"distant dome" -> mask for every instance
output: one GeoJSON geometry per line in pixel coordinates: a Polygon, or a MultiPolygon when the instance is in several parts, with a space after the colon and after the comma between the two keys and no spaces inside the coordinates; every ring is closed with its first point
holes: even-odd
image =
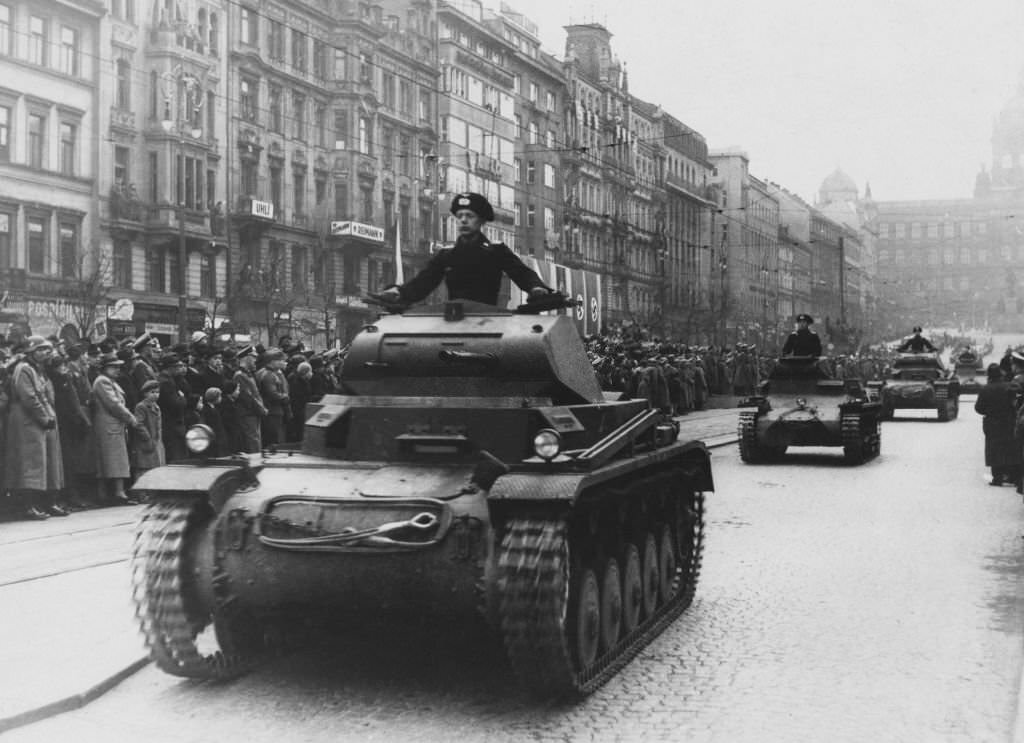
{"type": "Polygon", "coordinates": [[[858,188],[853,179],[838,168],[823,181],[819,191],[819,202],[825,204],[835,201],[839,202],[856,201],[858,197],[858,188]]]}

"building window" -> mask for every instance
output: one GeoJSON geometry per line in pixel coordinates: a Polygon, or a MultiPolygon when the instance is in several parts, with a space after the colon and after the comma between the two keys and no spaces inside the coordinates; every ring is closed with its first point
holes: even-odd
{"type": "Polygon", "coordinates": [[[79,72],[78,30],[62,25],[60,37],[60,70],[65,74],[71,76],[78,76],[79,72]]]}
{"type": "Polygon", "coordinates": [[[358,134],[359,140],[359,152],[363,154],[370,155],[372,146],[371,137],[371,123],[368,117],[361,116],[359,119],[359,130],[358,134]]]}
{"type": "Polygon", "coordinates": [[[361,189],[361,196],[362,200],[361,217],[363,222],[371,223],[373,218],[373,191],[370,189],[361,189]]]}
{"type": "Polygon", "coordinates": [[[315,177],[315,202],[318,207],[325,204],[327,196],[327,183],[326,178],[322,176],[315,177]]]}
{"type": "Polygon", "coordinates": [[[46,222],[42,217],[29,217],[27,221],[28,243],[28,269],[29,273],[42,274],[45,270],[47,253],[46,222]]]}
{"type": "Polygon", "coordinates": [[[12,49],[12,17],[11,6],[4,4],[0,4],[0,54],[5,56],[10,54],[12,49]]]}
{"type": "Polygon", "coordinates": [[[401,175],[412,176],[412,162],[413,158],[412,147],[412,139],[407,135],[400,136],[400,148],[398,155],[400,167],[399,171],[401,175]]]}
{"type": "Polygon", "coordinates": [[[314,112],[315,139],[317,146],[327,148],[327,107],[323,104],[316,104],[314,112]]]}
{"type": "Polygon", "coordinates": [[[158,202],[159,194],[159,152],[150,152],[148,157],[149,165],[149,201],[154,204],[158,202]]]}
{"type": "Polygon", "coordinates": [[[535,205],[529,204],[527,207],[527,212],[526,227],[531,228],[535,227],[535,220],[536,212],[535,205]]]}
{"type": "MultiPolygon", "coordinates": [[[[218,14],[211,12],[209,15],[209,35],[208,46],[211,55],[215,57],[219,56],[219,29],[218,14]]],[[[130,3],[134,0],[128,0],[130,3]]]]}
{"type": "Polygon", "coordinates": [[[241,187],[243,195],[252,196],[256,195],[257,173],[257,163],[250,160],[242,160],[241,165],[241,187]]]}
{"type": "Polygon", "coordinates": [[[338,217],[343,217],[349,213],[348,194],[348,185],[342,181],[335,181],[334,189],[335,193],[334,199],[335,213],[338,217]]]}
{"type": "Polygon", "coordinates": [[[269,58],[274,61],[284,61],[284,26],[280,21],[270,20],[268,23],[268,50],[269,58]]]}
{"type": "Polygon", "coordinates": [[[239,103],[242,118],[248,121],[257,121],[258,97],[257,91],[258,87],[258,81],[253,78],[242,77],[240,80],[240,94],[239,103]]]}
{"type": "Polygon", "coordinates": [[[555,95],[553,91],[548,90],[546,93],[546,106],[547,110],[551,111],[555,111],[556,109],[555,95]]]}
{"type": "Polygon", "coordinates": [[[395,78],[393,73],[385,71],[381,73],[382,84],[381,89],[383,104],[384,107],[392,110],[396,109],[395,78]]]}
{"type": "Polygon", "coordinates": [[[291,270],[291,282],[293,290],[297,292],[304,292],[307,287],[307,252],[305,247],[297,244],[291,247],[291,257],[292,261],[291,270]]]}
{"type": "Polygon", "coordinates": [[[282,90],[280,86],[276,85],[270,85],[268,94],[269,112],[269,126],[272,132],[279,133],[283,133],[282,124],[282,90]]]}
{"type": "Polygon", "coordinates": [[[527,161],[526,184],[535,184],[535,161],[527,161]]]}
{"type": "Polygon", "coordinates": [[[550,231],[554,230],[554,210],[548,207],[544,207],[544,227],[546,231],[550,231]]]}
{"type": "Polygon", "coordinates": [[[282,214],[282,167],[273,165],[270,169],[270,197],[274,207],[274,212],[276,216],[282,214]]]}
{"type": "Polygon", "coordinates": [[[216,296],[217,279],[216,262],[216,256],[213,254],[202,254],[200,262],[200,296],[212,298],[216,296]]]}
{"type": "Polygon", "coordinates": [[[72,176],[76,173],[75,163],[76,159],[76,146],[77,128],[74,124],[63,122],[60,125],[60,171],[63,175],[72,176]]]}
{"type": "Polygon", "coordinates": [[[146,273],[147,277],[147,290],[153,292],[162,293],[166,292],[164,251],[160,248],[151,247],[147,249],[146,256],[147,269],[146,273]]]}
{"type": "Polygon", "coordinates": [[[520,202],[515,202],[513,208],[513,212],[514,226],[521,226],[522,221],[521,214],[522,206],[520,202]]]}
{"type": "Polygon", "coordinates": [[[131,66],[128,60],[122,58],[117,60],[116,65],[116,73],[117,77],[116,82],[115,105],[119,110],[124,111],[130,110],[131,66]]]}
{"type": "Polygon", "coordinates": [[[46,118],[39,114],[30,114],[28,118],[28,164],[32,167],[40,169],[44,167],[44,153],[46,122],[46,118]]]}
{"type": "Polygon", "coordinates": [[[313,74],[317,77],[323,79],[327,79],[327,60],[328,58],[326,45],[322,40],[314,39],[313,44],[313,74]]]}
{"type": "Polygon", "coordinates": [[[74,278],[79,275],[78,264],[78,224],[63,221],[59,226],[61,275],[65,278],[74,278]]]}
{"type": "Polygon", "coordinates": [[[296,92],[293,97],[293,108],[294,138],[302,141],[306,140],[306,96],[296,92]]]}
{"type": "Polygon", "coordinates": [[[46,61],[47,35],[46,28],[46,20],[38,16],[31,16],[29,24],[29,62],[38,65],[45,65],[46,61]]]}
{"type": "Polygon", "coordinates": [[[536,122],[530,122],[528,128],[528,144],[537,144],[539,140],[539,128],[536,122]]]}
{"type": "Polygon", "coordinates": [[[0,104],[0,162],[10,162],[10,128],[11,108],[0,104]]]}
{"type": "Polygon", "coordinates": [[[531,82],[528,89],[529,91],[529,100],[534,103],[537,103],[538,99],[538,87],[536,83],[531,82]]]}
{"type": "Polygon", "coordinates": [[[543,166],[543,181],[545,186],[551,188],[555,188],[555,168],[550,164],[546,162],[543,166]]]}
{"type": "Polygon", "coordinates": [[[514,158],[514,181],[517,183],[521,182],[522,178],[522,162],[520,158],[514,158]]]}
{"type": "Polygon", "coordinates": [[[301,215],[305,213],[306,171],[303,169],[295,169],[293,172],[293,213],[296,215],[301,215]]]}
{"type": "Polygon", "coordinates": [[[245,44],[254,45],[258,42],[258,16],[257,12],[242,5],[240,9],[240,21],[241,25],[240,32],[240,41],[245,44]]]}
{"type": "Polygon", "coordinates": [[[114,183],[123,186],[127,186],[130,162],[130,151],[127,147],[119,146],[115,146],[114,153],[114,183]]]}
{"type": "Polygon", "coordinates": [[[12,214],[8,212],[0,212],[0,269],[11,267],[12,254],[11,249],[12,244],[11,227],[13,220],[12,214]]]}
{"type": "Polygon", "coordinates": [[[112,266],[112,281],[114,286],[121,288],[131,289],[131,265],[132,251],[131,242],[124,240],[116,240],[113,245],[112,266]]]}
{"type": "Polygon", "coordinates": [[[298,70],[302,72],[306,72],[308,68],[308,53],[307,49],[308,43],[306,35],[301,31],[296,29],[292,29],[292,37],[291,41],[292,47],[292,65],[298,70]]]}

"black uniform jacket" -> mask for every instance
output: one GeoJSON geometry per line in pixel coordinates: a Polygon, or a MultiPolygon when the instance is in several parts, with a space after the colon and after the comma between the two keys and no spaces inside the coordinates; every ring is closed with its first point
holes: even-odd
{"type": "Polygon", "coordinates": [[[912,336],[907,339],[898,347],[897,352],[903,352],[908,351],[916,353],[921,353],[926,351],[931,352],[937,351],[934,345],[927,339],[921,336],[912,336]]]}
{"type": "Polygon", "coordinates": [[[811,356],[820,357],[822,354],[822,347],[820,337],[814,332],[807,329],[800,329],[790,334],[787,339],[783,348],[782,355],[786,356],[790,355],[799,356],[811,356]]]}
{"type": "Polygon", "coordinates": [[[547,288],[538,275],[521,261],[504,243],[492,243],[480,235],[473,238],[459,238],[453,247],[438,251],[418,274],[399,288],[403,301],[412,302],[423,300],[444,278],[450,300],[463,299],[494,305],[498,302],[502,273],[507,274],[512,281],[525,292],[538,287],[547,288]]]}

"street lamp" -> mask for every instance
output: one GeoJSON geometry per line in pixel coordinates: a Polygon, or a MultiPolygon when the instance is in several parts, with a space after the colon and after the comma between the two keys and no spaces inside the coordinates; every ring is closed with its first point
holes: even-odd
{"type": "Polygon", "coordinates": [[[193,139],[202,137],[202,131],[195,118],[203,104],[200,81],[195,75],[185,72],[180,64],[163,74],[165,107],[161,126],[168,135],[177,127],[178,144],[177,171],[173,180],[176,203],[176,217],[178,225],[178,277],[179,285],[178,308],[178,324],[179,342],[186,342],[188,335],[187,310],[187,277],[188,273],[185,224],[185,138],[186,126],[193,139]],[[169,91],[174,90],[179,92],[176,118],[171,117],[171,96],[169,91]],[[193,117],[187,116],[190,106],[193,117]]]}

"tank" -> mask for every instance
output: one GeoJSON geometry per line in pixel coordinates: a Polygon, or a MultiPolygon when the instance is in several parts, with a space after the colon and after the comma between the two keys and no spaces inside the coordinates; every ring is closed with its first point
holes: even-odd
{"type": "Polygon", "coordinates": [[[976,394],[980,391],[982,384],[981,380],[985,378],[985,368],[977,352],[972,349],[959,352],[954,358],[954,374],[958,381],[961,394],[976,394]]]}
{"type": "Polygon", "coordinates": [[[840,380],[831,378],[822,370],[816,357],[791,357],[779,358],[768,379],[759,384],[758,394],[741,401],[738,428],[740,456],[745,463],[761,463],[780,460],[791,447],[842,447],[845,460],[851,464],[861,464],[880,454],[881,434],[879,423],[879,404],[869,399],[865,389],[857,379],[840,380]]]}
{"type": "MultiPolygon", "coordinates": [[[[545,698],[581,697],[601,685],[692,603],[702,562],[706,494],[714,491],[709,452],[702,442],[684,440],[678,424],[641,400],[618,400],[602,392],[571,317],[501,309],[468,302],[452,302],[384,315],[356,335],[344,364],[344,394],[328,396],[308,408],[301,448],[233,458],[195,459],[149,471],[133,489],[147,499],[132,554],[135,610],[153,661],[167,673],[198,679],[235,677],[261,660],[280,624],[325,613],[349,627],[405,616],[482,626],[502,638],[513,671],[530,691],[545,698]],[[205,648],[211,626],[217,643],[205,648]]],[[[197,428],[190,438],[197,449],[210,433],[197,428]]]]}
{"type": "Polygon", "coordinates": [[[934,409],[940,421],[956,420],[958,413],[960,386],[958,379],[946,368],[937,353],[924,353],[902,353],[897,355],[883,380],[869,383],[880,401],[882,420],[892,420],[897,409],[934,409]]]}

